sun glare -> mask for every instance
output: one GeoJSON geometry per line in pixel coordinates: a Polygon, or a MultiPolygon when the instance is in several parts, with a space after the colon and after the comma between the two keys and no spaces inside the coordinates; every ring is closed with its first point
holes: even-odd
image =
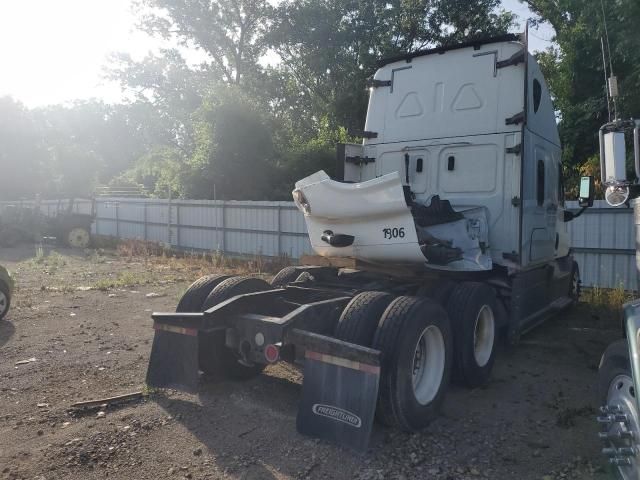
{"type": "Polygon", "coordinates": [[[111,102],[120,98],[119,86],[103,82],[100,73],[109,53],[115,51],[126,51],[136,56],[142,55],[157,43],[142,33],[135,31],[129,0],[63,0],[54,2],[46,0],[22,0],[17,2],[9,1],[0,3],[0,63],[2,70],[0,77],[0,95],[10,95],[31,107],[46,104],[58,103],[78,98],[99,97],[111,102]]]}
{"type": "MultiPolygon", "coordinates": [[[[9,95],[30,107],[67,102],[75,99],[100,98],[108,102],[119,102],[123,97],[118,85],[102,80],[103,71],[110,53],[119,51],[126,52],[138,59],[150,51],[167,44],[158,39],[150,37],[135,29],[135,18],[131,10],[131,0],[28,0],[12,1],[0,1],[0,96],[9,95]]],[[[540,31],[531,33],[530,46],[532,50],[546,48],[550,43],[541,41],[541,37],[549,38],[553,32],[543,27],[540,31]]],[[[505,0],[503,6],[517,14],[520,22],[530,13],[526,7],[513,0],[505,0]]],[[[188,61],[195,63],[204,60],[204,54],[193,50],[185,51],[188,61]]],[[[271,52],[262,59],[263,64],[276,64],[279,60],[271,52]]]]}

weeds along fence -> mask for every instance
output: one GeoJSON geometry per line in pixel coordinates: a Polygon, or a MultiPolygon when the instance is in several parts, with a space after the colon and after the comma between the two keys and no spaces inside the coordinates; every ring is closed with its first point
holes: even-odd
{"type": "MultiPolygon", "coordinates": [[[[93,234],[127,239],[131,238],[163,243],[177,249],[216,251],[232,255],[254,255],[275,256],[286,255],[294,259],[312,252],[303,216],[292,202],[178,200],[98,197],[95,201],[96,219],[93,228],[93,234]]],[[[580,266],[583,284],[588,287],[636,289],[635,233],[632,208],[610,208],[602,201],[596,201],[594,207],[589,209],[581,216],[568,224],[571,247],[580,266]]],[[[44,214],[53,215],[68,205],[65,201],[40,201],[40,209],[44,214]]],[[[75,200],[73,211],[91,213],[91,200],[75,200]]],[[[34,202],[0,202],[0,213],[7,205],[30,204],[34,202]]],[[[568,202],[567,207],[577,209],[577,202],[568,202]]]]}

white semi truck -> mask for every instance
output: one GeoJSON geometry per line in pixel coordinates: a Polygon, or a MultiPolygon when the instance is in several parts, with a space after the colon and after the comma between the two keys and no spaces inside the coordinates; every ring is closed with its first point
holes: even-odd
{"type": "MultiPolygon", "coordinates": [[[[623,338],[609,345],[601,359],[599,367],[598,391],[601,403],[601,415],[597,418],[602,428],[598,435],[604,443],[603,453],[616,470],[619,477],[625,480],[640,480],[640,408],[637,392],[640,392],[640,298],[624,304],[624,317],[622,325],[623,338]]],[[[640,179],[640,120],[625,120],[617,119],[602,126],[600,130],[600,159],[601,181],[606,188],[605,198],[611,206],[621,206],[628,202],[633,184],[637,185],[640,179]],[[627,160],[625,140],[625,133],[633,132],[635,178],[631,181],[627,179],[627,160]]],[[[634,198],[633,203],[636,231],[636,265],[640,273],[640,199],[634,198]]]]}
{"type": "MultiPolygon", "coordinates": [[[[409,430],[423,429],[438,413],[451,379],[472,388],[489,380],[499,335],[514,343],[521,334],[577,300],[580,287],[579,270],[569,251],[566,223],[577,215],[565,209],[559,140],[552,102],[539,66],[527,50],[526,36],[512,34],[494,38],[416,52],[382,61],[370,84],[370,96],[363,144],[338,146],[339,177],[332,178],[321,170],[297,182],[292,196],[305,217],[315,256],[306,257],[300,266],[284,268],[270,283],[254,277],[205,276],[193,284],[181,300],[175,313],[153,313],[155,334],[147,378],[149,385],[195,388],[200,370],[210,377],[247,378],[258,374],[267,365],[281,360],[304,364],[304,385],[298,417],[298,430],[362,450],[367,446],[374,416],[383,424],[409,430]]],[[[592,182],[587,178],[580,196],[585,207],[593,201],[592,182]]]]}

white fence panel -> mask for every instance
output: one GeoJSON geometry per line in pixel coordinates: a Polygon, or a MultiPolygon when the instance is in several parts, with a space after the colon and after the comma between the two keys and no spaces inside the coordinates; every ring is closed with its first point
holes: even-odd
{"type": "MultiPolygon", "coordinates": [[[[635,262],[635,228],[633,218],[633,210],[627,207],[611,208],[603,201],[595,201],[593,207],[588,209],[578,218],[568,224],[572,250],[580,268],[583,285],[587,287],[596,286],[608,288],[616,288],[622,286],[626,289],[633,290],[637,289],[637,278],[635,262]]],[[[577,208],[577,202],[567,202],[571,208],[577,208]]]]}
{"type": "MultiPolygon", "coordinates": [[[[162,242],[177,248],[214,251],[250,255],[260,254],[268,256],[287,255],[294,259],[313,253],[307,234],[304,218],[292,202],[269,202],[145,199],[119,198],[98,198],[95,202],[96,219],[94,229],[95,234],[162,242]]],[[[573,253],[580,266],[583,285],[613,288],[623,285],[626,289],[637,289],[635,254],[635,231],[632,208],[610,208],[602,201],[596,201],[594,207],[586,210],[584,214],[568,224],[573,253]]],[[[41,211],[51,216],[68,206],[68,200],[48,200],[39,202],[41,211]]],[[[92,208],[91,200],[76,200],[72,210],[83,213],[90,213],[92,208]]],[[[36,205],[33,201],[0,202],[0,213],[10,205],[36,205]]],[[[567,202],[568,208],[577,209],[577,202],[567,202]]]]}

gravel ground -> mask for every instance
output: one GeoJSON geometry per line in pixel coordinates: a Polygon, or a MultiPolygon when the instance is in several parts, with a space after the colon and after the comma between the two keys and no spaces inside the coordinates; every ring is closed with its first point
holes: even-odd
{"type": "Polygon", "coordinates": [[[298,369],[285,364],[269,367],[262,376],[247,382],[202,383],[196,395],[170,391],[155,392],[140,400],[114,407],[72,413],[68,410],[71,403],[142,390],[152,337],[151,311],[172,311],[186,286],[202,273],[202,267],[180,260],[123,258],[103,253],[45,248],[44,255],[36,257],[33,246],[0,250],[0,262],[15,273],[18,286],[13,307],[6,321],[0,322],[0,479],[183,479],[462,479],[598,479],[611,478],[599,454],[600,446],[597,436],[595,388],[599,358],[607,343],[619,336],[616,320],[583,304],[551,320],[523,338],[518,348],[500,350],[490,384],[472,391],[451,386],[440,418],[422,433],[408,434],[376,426],[369,451],[362,456],[296,433],[295,418],[303,378],[298,369]]]}

